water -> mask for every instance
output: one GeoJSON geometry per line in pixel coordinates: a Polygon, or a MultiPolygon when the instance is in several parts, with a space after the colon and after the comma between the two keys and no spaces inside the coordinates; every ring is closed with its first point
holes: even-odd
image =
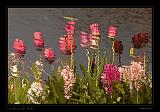
{"type": "MultiPolygon", "coordinates": [[[[63,36],[66,33],[64,27],[67,21],[63,16],[69,16],[78,18],[76,29],[76,33],[75,37],[77,45],[77,48],[75,54],[77,66],[79,66],[78,63],[85,64],[83,65],[87,66],[87,57],[85,57],[85,51],[80,45],[80,31],[84,31],[89,32],[89,25],[96,22],[100,23],[101,39],[101,52],[107,51],[107,56],[110,60],[110,48],[111,44],[110,41],[106,42],[106,33],[108,25],[116,25],[118,28],[118,34],[116,38],[123,41],[124,48],[122,56],[122,64],[128,65],[131,59],[129,55],[129,49],[131,45],[131,37],[135,34],[142,31],[144,32],[148,32],[150,36],[150,41],[149,46],[146,50],[148,56],[150,60],[152,62],[152,44],[151,46],[152,40],[152,9],[150,8],[93,8],[9,8],[8,11],[8,53],[13,52],[13,48],[12,47],[14,39],[17,38],[24,40],[27,47],[27,52],[24,58],[28,58],[31,61],[36,61],[38,54],[33,43],[33,33],[36,31],[43,31],[43,37],[45,40],[45,47],[50,47],[54,49],[58,58],[61,57],[68,57],[61,54],[58,45],[59,37],[63,36]]],[[[135,52],[138,56],[143,54],[142,50],[137,50],[135,52]]],[[[45,68],[48,73],[50,73],[50,69],[48,65],[49,64],[45,64],[45,68]]],[[[151,62],[148,70],[152,71],[152,64],[151,62]]],[[[118,58],[116,55],[115,62],[118,66],[118,58]]],[[[54,66],[57,67],[56,63],[54,66]]],[[[77,70],[81,73],[79,69],[77,70]]]]}

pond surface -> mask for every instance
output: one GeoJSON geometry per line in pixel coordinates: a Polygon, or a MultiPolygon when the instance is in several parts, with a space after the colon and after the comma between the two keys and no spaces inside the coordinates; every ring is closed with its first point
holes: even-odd
{"type": "MultiPolygon", "coordinates": [[[[78,68],[79,68],[79,63],[83,64],[87,67],[87,57],[85,57],[85,51],[80,45],[80,32],[83,31],[89,32],[89,25],[96,22],[100,24],[101,38],[101,53],[107,50],[107,57],[110,61],[110,50],[111,44],[109,40],[107,40],[106,35],[107,29],[109,25],[116,25],[118,28],[118,34],[116,38],[123,41],[124,48],[122,56],[122,64],[128,65],[132,59],[129,55],[129,50],[131,46],[131,40],[133,35],[139,32],[148,32],[150,37],[149,41],[150,41],[149,45],[146,50],[148,56],[150,60],[149,69],[151,73],[152,69],[152,8],[9,8],[8,11],[8,53],[13,52],[13,48],[12,47],[14,39],[17,38],[24,40],[27,47],[27,51],[25,57],[31,61],[35,61],[38,56],[38,54],[36,50],[33,43],[33,33],[37,31],[43,31],[43,37],[45,40],[45,47],[49,47],[53,48],[57,55],[57,59],[61,57],[68,57],[61,54],[58,46],[58,42],[60,37],[66,33],[64,27],[67,21],[63,16],[69,16],[74,17],[78,19],[76,26],[76,32],[75,37],[77,45],[77,48],[75,53],[76,61],[78,68]]],[[[137,55],[143,55],[142,50],[136,50],[135,53],[137,55]]],[[[45,68],[48,73],[50,72],[49,66],[45,63],[45,68]]],[[[115,56],[115,62],[118,66],[118,56],[115,56]]],[[[54,66],[57,67],[56,63],[54,66]]],[[[78,70],[81,73],[79,69],[78,70]]]]}

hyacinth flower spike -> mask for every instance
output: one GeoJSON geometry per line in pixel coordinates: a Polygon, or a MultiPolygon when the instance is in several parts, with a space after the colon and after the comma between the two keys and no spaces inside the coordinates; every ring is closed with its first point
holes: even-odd
{"type": "Polygon", "coordinates": [[[95,61],[97,67],[97,71],[96,78],[97,78],[96,83],[96,88],[98,85],[98,81],[99,67],[99,51],[100,53],[99,48],[100,35],[99,24],[98,23],[94,23],[90,25],[90,33],[91,31],[90,38],[90,48],[94,49],[94,53],[95,61]]]}
{"type": "Polygon", "coordinates": [[[88,38],[89,34],[85,32],[81,32],[81,44],[80,44],[83,49],[84,47],[86,51],[86,55],[88,59],[88,72],[90,72],[90,59],[88,47],[89,47],[89,36],[88,38]]]}

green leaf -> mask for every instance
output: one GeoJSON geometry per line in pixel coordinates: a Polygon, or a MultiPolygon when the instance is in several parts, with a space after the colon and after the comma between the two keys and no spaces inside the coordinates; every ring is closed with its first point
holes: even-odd
{"type": "Polygon", "coordinates": [[[116,84],[115,87],[120,90],[123,95],[125,94],[125,92],[123,88],[123,85],[121,84],[116,84]]]}

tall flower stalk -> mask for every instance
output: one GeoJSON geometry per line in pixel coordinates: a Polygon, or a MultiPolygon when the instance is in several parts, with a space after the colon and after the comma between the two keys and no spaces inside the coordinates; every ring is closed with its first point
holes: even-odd
{"type": "Polygon", "coordinates": [[[97,66],[97,70],[96,77],[97,78],[96,83],[96,88],[98,85],[98,81],[99,67],[99,45],[100,37],[99,24],[97,23],[93,23],[95,24],[91,24],[90,27],[91,34],[90,35],[90,40],[91,42],[90,43],[91,47],[90,48],[94,49],[95,62],[97,66]]]}
{"type": "Polygon", "coordinates": [[[112,26],[109,26],[108,31],[108,36],[111,40],[112,44],[111,51],[111,64],[115,63],[114,62],[114,56],[115,52],[114,51],[114,47],[115,37],[117,33],[117,28],[112,26]]]}
{"type": "Polygon", "coordinates": [[[86,51],[86,55],[88,60],[88,69],[87,70],[89,74],[90,71],[90,58],[89,54],[90,54],[88,49],[89,47],[89,41],[90,37],[89,39],[89,34],[85,32],[81,32],[81,44],[80,44],[83,49],[84,47],[86,51]]]}

